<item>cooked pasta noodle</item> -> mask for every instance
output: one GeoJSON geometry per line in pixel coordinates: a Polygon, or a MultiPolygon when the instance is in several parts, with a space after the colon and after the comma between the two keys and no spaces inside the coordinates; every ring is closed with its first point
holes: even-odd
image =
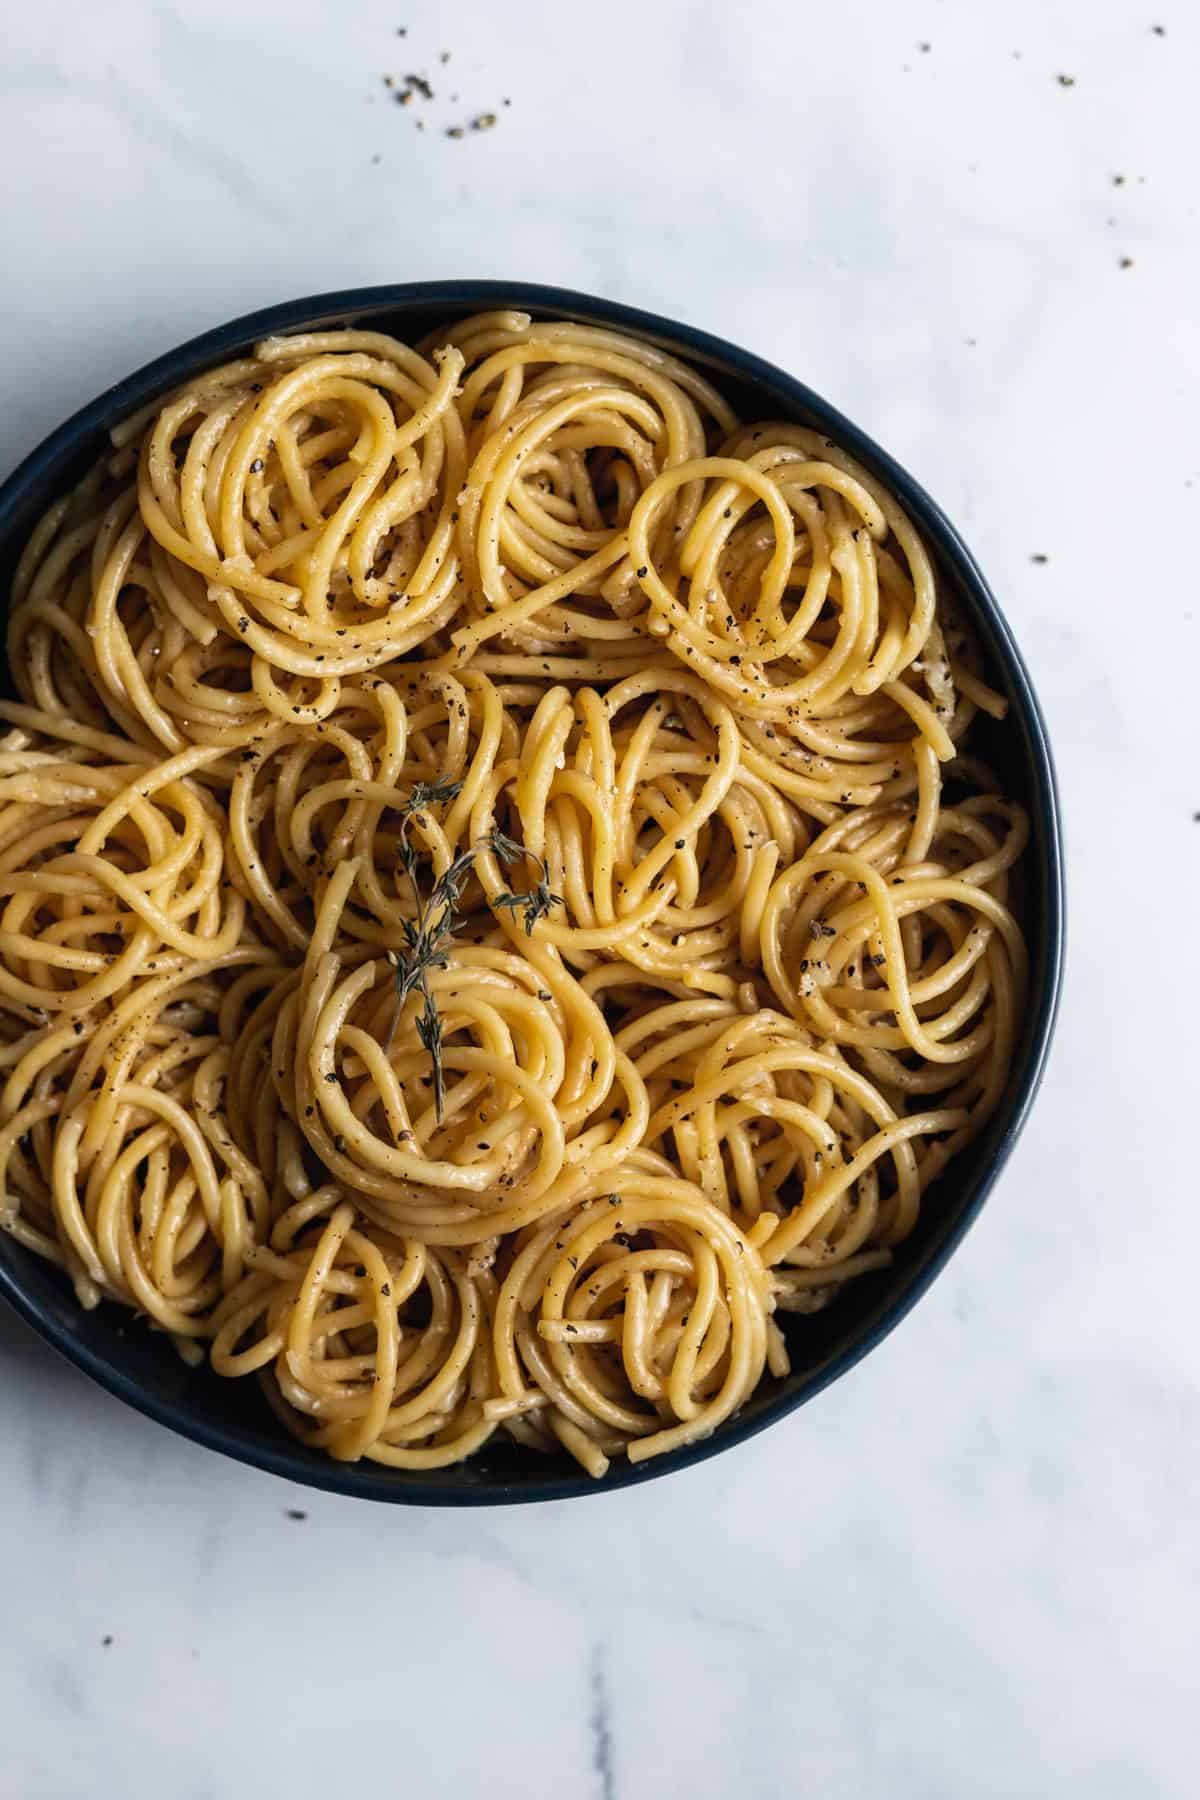
{"type": "Polygon", "coordinates": [[[21,699],[0,705],[0,1224],[64,1269],[82,1304],[124,1303],[225,1377],[258,1375],[286,1428],[332,1456],[428,1470],[465,1458],[499,1432],[539,1452],[564,1450],[593,1475],[708,1436],[789,1360],[781,1316],[825,1307],[851,1279],[886,1265],[914,1227],[926,1190],[999,1102],[1020,1018],[1026,951],[1008,894],[1027,822],[965,745],[976,711],[1003,716],[971,640],[940,599],[926,548],[892,497],[833,442],[794,424],[743,425],[703,377],[656,348],[619,333],[498,310],[412,349],[378,332],[337,330],[267,341],[118,429],[112,451],[35,531],[12,590],[8,659],[21,699]],[[458,892],[452,937],[403,985],[438,882],[458,892]],[[545,879],[541,909],[526,909],[503,846],[545,879]]]}

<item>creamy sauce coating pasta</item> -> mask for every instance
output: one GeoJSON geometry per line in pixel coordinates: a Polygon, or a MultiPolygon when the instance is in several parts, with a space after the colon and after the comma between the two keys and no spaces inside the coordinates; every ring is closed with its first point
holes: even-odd
{"type": "Polygon", "coordinates": [[[115,432],[113,451],[38,526],[14,580],[7,651],[21,700],[0,707],[0,1227],[63,1268],[83,1306],[119,1301],[225,1377],[257,1376],[287,1430],[336,1458],[431,1470],[466,1458],[497,1432],[541,1452],[564,1449],[594,1476],[708,1436],[789,1360],[780,1315],[815,1311],[899,1252],[934,1181],[998,1104],[1019,1026],[1027,954],[1008,891],[1028,822],[970,747],[973,719],[1005,714],[906,514],[867,472],[819,433],[782,422],[743,424],[696,370],[619,332],[496,310],[412,348],[378,332],[340,330],[276,339],[196,380],[115,432]],[[417,927],[456,870],[459,894],[444,948],[403,991],[417,927]]]}

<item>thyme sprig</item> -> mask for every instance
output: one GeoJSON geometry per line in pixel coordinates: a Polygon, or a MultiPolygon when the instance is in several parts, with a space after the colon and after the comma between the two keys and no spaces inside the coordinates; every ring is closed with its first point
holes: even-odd
{"type": "Polygon", "coordinates": [[[387,953],[394,970],[395,1005],[386,1045],[389,1051],[407,998],[415,991],[423,997],[415,1023],[419,1041],[432,1060],[436,1120],[440,1126],[444,1113],[443,1023],[428,979],[430,971],[447,969],[453,934],[462,920],[458,909],[479,849],[488,848],[507,866],[524,858],[538,867],[539,880],[529,892],[509,892],[497,897],[493,905],[516,912],[523,909],[526,933],[531,936],[534,924],[564,902],[550,889],[548,863],[497,828],[479,843],[462,850],[437,879],[427,899],[420,893],[418,853],[408,834],[409,821],[429,806],[450,803],[461,791],[463,782],[442,779],[415,783],[402,808],[398,855],[413,897],[416,918],[403,920],[404,948],[387,953]]]}

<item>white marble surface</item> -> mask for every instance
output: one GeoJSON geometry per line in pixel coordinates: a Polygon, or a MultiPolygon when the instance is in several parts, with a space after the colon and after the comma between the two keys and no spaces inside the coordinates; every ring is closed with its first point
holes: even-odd
{"type": "Polygon", "coordinates": [[[1037,1113],[988,1209],[948,1272],[886,1347],[803,1412],[727,1458],[637,1492],[503,1514],[389,1510],[301,1492],[173,1439],[60,1365],[8,1312],[0,1316],[0,1792],[24,1800],[352,1796],[825,1796],[835,1800],[1179,1800],[1200,1792],[1195,1723],[1200,1417],[1195,1289],[1200,744],[1194,542],[1200,521],[1196,13],[1177,1],[1010,0],[1003,6],[932,0],[761,0],[752,8],[607,0],[601,8],[412,0],[44,0],[7,10],[0,64],[4,353],[0,360],[0,463],[7,467],[71,409],[149,355],[248,307],[323,288],[436,275],[522,276],[593,289],[714,327],[792,368],[861,421],[927,481],[975,546],[1027,651],[1058,748],[1068,835],[1072,939],[1063,1021],[1037,1113]],[[439,91],[424,132],[384,94],[382,75],[425,68],[439,91]],[[491,134],[452,142],[444,127],[496,107],[491,134]]]}

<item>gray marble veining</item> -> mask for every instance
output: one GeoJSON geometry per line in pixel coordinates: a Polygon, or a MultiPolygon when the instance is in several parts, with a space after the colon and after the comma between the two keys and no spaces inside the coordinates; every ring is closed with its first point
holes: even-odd
{"type": "Polygon", "coordinates": [[[1200,1372],[1194,1296],[1200,1217],[1195,1207],[1200,759],[1196,696],[1200,617],[1191,549],[1200,521],[1196,15],[1179,4],[1156,16],[1115,0],[1012,0],[1002,8],[912,0],[817,8],[764,0],[751,10],[611,0],[604,7],[271,0],[180,5],[44,0],[6,14],[0,88],[5,354],[0,360],[0,467],[116,376],[197,330],[272,299],[370,281],[505,273],[597,290],[715,328],[789,367],[844,408],[921,476],[968,535],[1028,654],[1058,751],[1068,835],[1072,945],[1056,1055],[1031,1126],[985,1214],[942,1280],[888,1345],[801,1414],[733,1454],[657,1486],[508,1516],[394,1512],[291,1490],[172,1438],[93,1388],[0,1312],[1,1790],[31,1800],[112,1794],[206,1800],[242,1795],[592,1796],[596,1800],[816,1794],[846,1800],[1186,1800],[1200,1789],[1195,1750],[1200,1372]],[[382,76],[428,69],[439,93],[419,114],[393,104],[382,76]],[[496,129],[451,141],[445,127],[494,107],[496,129]]]}

